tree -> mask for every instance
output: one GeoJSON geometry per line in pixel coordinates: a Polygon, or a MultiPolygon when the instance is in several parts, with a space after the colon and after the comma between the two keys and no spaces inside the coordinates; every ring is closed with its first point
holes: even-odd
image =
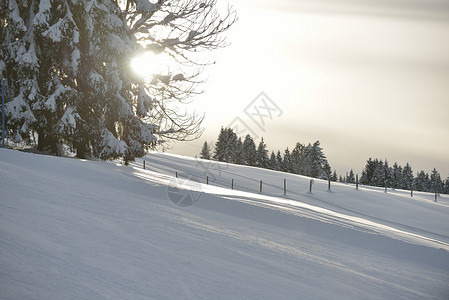
{"type": "Polygon", "coordinates": [[[255,166],[256,164],[256,147],[253,138],[248,134],[245,138],[243,142],[243,160],[245,165],[251,166],[255,166]]]}
{"type": "Polygon", "coordinates": [[[283,158],[281,154],[280,150],[278,150],[276,156],[276,165],[275,170],[281,171],[283,168],[283,158]]]}
{"type": "Polygon", "coordinates": [[[277,165],[276,154],[272,151],[270,156],[268,164],[268,168],[272,170],[277,170],[277,165]]]}
{"type": "Polygon", "coordinates": [[[378,162],[378,160],[372,160],[372,158],[369,158],[367,161],[364,171],[362,173],[361,180],[360,178],[360,183],[366,185],[372,185],[372,179],[374,175],[374,172],[377,166],[378,162]]]}
{"type": "Polygon", "coordinates": [[[208,144],[207,142],[204,142],[200,155],[200,158],[205,159],[206,159],[210,160],[211,158],[211,149],[208,144]]]}
{"type": "Polygon", "coordinates": [[[413,187],[413,182],[414,178],[412,169],[408,162],[407,162],[402,171],[402,181],[401,188],[411,190],[413,187]]]}
{"type": "Polygon", "coordinates": [[[431,192],[438,193],[438,194],[442,192],[443,188],[443,183],[440,176],[439,172],[434,168],[431,173],[430,178],[431,192]]]}
{"type": "Polygon", "coordinates": [[[230,8],[222,15],[217,11],[216,0],[155,1],[118,1],[112,0],[94,1],[44,0],[24,1],[8,0],[8,6],[2,1],[0,33],[0,75],[7,79],[8,91],[6,108],[7,136],[17,141],[32,142],[36,135],[39,149],[61,155],[63,144],[77,152],[77,157],[96,157],[107,159],[122,157],[127,162],[144,154],[147,149],[157,147],[157,141],[194,139],[201,134],[201,117],[185,112],[183,106],[197,93],[197,85],[201,82],[199,70],[210,62],[201,60],[198,51],[215,49],[227,45],[222,35],[235,21],[235,12],[230,8]],[[152,80],[145,81],[134,74],[128,67],[132,58],[143,51],[151,51],[171,58],[173,67],[168,67],[165,74],[154,74],[152,80]]]}
{"type": "Polygon", "coordinates": [[[244,164],[243,146],[243,143],[240,137],[239,137],[236,143],[235,148],[234,159],[234,163],[242,165],[243,164],[244,164]]]}
{"type": "Polygon", "coordinates": [[[266,148],[266,144],[264,142],[262,137],[261,140],[258,146],[256,156],[256,161],[255,163],[257,167],[263,168],[267,168],[269,160],[266,148]]]}
{"type": "Polygon", "coordinates": [[[414,180],[414,185],[416,190],[418,191],[422,191],[426,192],[430,191],[431,188],[430,183],[429,175],[422,170],[417,174],[417,175],[415,179],[414,180]]]}
{"type": "Polygon", "coordinates": [[[350,183],[354,184],[355,182],[355,176],[353,170],[351,169],[347,178],[347,183],[350,183]]]}
{"type": "Polygon", "coordinates": [[[324,169],[324,167],[327,163],[328,165],[326,157],[323,152],[323,150],[320,146],[320,142],[316,141],[313,145],[309,144],[308,146],[304,148],[303,154],[304,156],[303,161],[302,174],[308,176],[315,178],[320,178],[325,179],[326,175],[324,169]]]}
{"type": "Polygon", "coordinates": [[[304,152],[305,146],[299,142],[295,144],[295,146],[291,153],[292,165],[293,173],[300,174],[302,173],[302,169],[304,156],[304,152]]]}
{"type": "Polygon", "coordinates": [[[336,171],[334,170],[333,174],[331,178],[331,181],[336,182],[337,182],[338,178],[336,171]]]}
{"type": "Polygon", "coordinates": [[[284,172],[286,172],[291,173],[293,169],[292,164],[290,151],[289,151],[288,147],[287,147],[284,152],[284,154],[282,162],[281,170],[284,172]]]}

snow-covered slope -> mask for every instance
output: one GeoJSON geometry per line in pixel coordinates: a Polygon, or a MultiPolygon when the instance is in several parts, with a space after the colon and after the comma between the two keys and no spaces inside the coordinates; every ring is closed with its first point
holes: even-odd
{"type": "Polygon", "coordinates": [[[118,164],[43,156],[0,149],[0,298],[6,299],[449,299],[449,197],[442,195],[435,204],[432,194],[415,193],[412,199],[408,191],[387,191],[380,189],[333,184],[329,192],[326,183],[315,179],[312,193],[309,193],[309,178],[243,166],[236,166],[190,158],[152,152],[145,159],[146,170],[141,159],[129,167],[118,164]],[[191,200],[196,203],[192,206],[182,208],[173,203],[187,204],[191,200]],[[287,195],[283,195],[283,178],[287,179],[287,195]],[[263,190],[260,194],[260,180],[263,180],[263,190]],[[229,189],[233,178],[234,190],[229,189]]]}

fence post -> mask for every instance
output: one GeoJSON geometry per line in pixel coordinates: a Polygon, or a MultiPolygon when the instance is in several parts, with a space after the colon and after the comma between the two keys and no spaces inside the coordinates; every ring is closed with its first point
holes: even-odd
{"type": "Polygon", "coordinates": [[[232,179],[231,182],[231,188],[233,191],[234,187],[234,179],[232,179]]]}
{"type": "Polygon", "coordinates": [[[145,169],[145,160],[143,160],[143,169],[145,169]]]}
{"type": "Polygon", "coordinates": [[[206,184],[208,184],[209,180],[209,179],[208,175],[206,179],[206,184]]]}
{"type": "Polygon", "coordinates": [[[176,170],[176,178],[178,178],[178,172],[176,170]]]}
{"type": "Polygon", "coordinates": [[[260,193],[262,193],[262,180],[260,180],[260,193]]]}
{"type": "Polygon", "coordinates": [[[313,179],[310,179],[310,185],[309,192],[312,192],[312,189],[313,179]]]}
{"type": "Polygon", "coordinates": [[[4,102],[5,94],[5,80],[3,77],[2,82],[2,148],[5,148],[5,106],[4,102]]]}
{"type": "Polygon", "coordinates": [[[385,179],[385,191],[383,192],[387,193],[387,182],[385,179]]]}
{"type": "Polygon", "coordinates": [[[331,191],[331,181],[332,180],[328,179],[328,191],[331,191]]]}
{"type": "Polygon", "coordinates": [[[411,189],[411,197],[413,197],[413,186],[411,189]]]}
{"type": "Polygon", "coordinates": [[[286,195],[286,180],[284,177],[284,195],[286,195]]]}
{"type": "Polygon", "coordinates": [[[435,197],[434,202],[438,202],[437,199],[437,192],[435,192],[435,197]]]}

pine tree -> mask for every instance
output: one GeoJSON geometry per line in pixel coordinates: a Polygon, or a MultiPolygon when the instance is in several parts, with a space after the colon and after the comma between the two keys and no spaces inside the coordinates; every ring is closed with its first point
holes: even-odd
{"type": "Polygon", "coordinates": [[[292,168],[291,155],[289,150],[288,147],[287,147],[284,152],[284,156],[283,157],[281,169],[284,172],[292,173],[292,168]]]}
{"type": "Polygon", "coordinates": [[[374,161],[374,165],[376,166],[374,170],[373,175],[371,179],[370,185],[374,186],[381,187],[385,186],[385,174],[386,176],[385,168],[384,164],[382,160],[375,159],[374,161]]]}
{"type": "Polygon", "coordinates": [[[439,172],[434,168],[431,173],[430,178],[431,192],[436,193],[441,193],[443,189],[443,183],[440,176],[439,172]]]}
{"type": "Polygon", "coordinates": [[[336,182],[337,182],[338,178],[336,171],[334,170],[333,174],[331,178],[331,181],[336,182]]]}
{"type": "Polygon", "coordinates": [[[277,162],[276,158],[276,154],[272,150],[268,164],[268,168],[272,170],[276,170],[277,162]]]}
{"type": "Polygon", "coordinates": [[[256,164],[256,147],[253,138],[249,135],[247,135],[244,140],[243,143],[243,160],[245,165],[251,166],[255,166],[256,164]]]}
{"type": "Polygon", "coordinates": [[[173,139],[183,140],[200,135],[202,118],[176,110],[174,106],[179,106],[196,93],[195,88],[199,74],[194,67],[185,74],[156,74],[151,82],[146,82],[136,76],[129,68],[130,59],[142,51],[164,52],[179,65],[205,65],[194,57],[196,50],[216,49],[224,45],[221,36],[235,21],[235,14],[230,8],[224,16],[219,14],[214,0],[188,1],[178,5],[171,5],[170,1],[126,1],[126,6],[114,0],[91,1],[45,0],[23,1],[10,0],[1,2],[0,23],[0,75],[7,80],[6,120],[8,129],[8,137],[18,141],[32,142],[34,136],[38,136],[38,149],[62,155],[62,144],[77,152],[77,157],[95,157],[106,159],[122,157],[127,162],[144,154],[147,149],[156,147],[156,135],[160,136],[160,140],[173,139]],[[143,47],[138,39],[148,41],[143,47]]]}
{"type": "Polygon", "coordinates": [[[429,175],[422,170],[417,174],[417,175],[415,179],[414,180],[414,185],[416,190],[419,191],[427,192],[430,191],[431,187],[430,182],[429,175]]]}
{"type": "Polygon", "coordinates": [[[236,143],[234,157],[234,163],[242,165],[244,164],[244,156],[243,147],[243,143],[240,137],[239,137],[236,143]]]}
{"type": "Polygon", "coordinates": [[[278,150],[276,156],[276,165],[275,170],[281,171],[283,168],[283,158],[281,154],[280,150],[278,150]]]}
{"type": "Polygon", "coordinates": [[[347,183],[349,183],[354,184],[355,182],[355,176],[353,170],[351,169],[347,178],[347,183]]]}
{"type": "Polygon", "coordinates": [[[402,171],[402,181],[401,188],[411,190],[413,187],[413,182],[414,178],[412,169],[408,162],[407,162],[402,171]]]}
{"type": "Polygon", "coordinates": [[[291,153],[292,167],[292,172],[296,174],[301,174],[302,166],[303,165],[304,153],[305,146],[299,142],[295,145],[295,146],[291,153]]]}
{"type": "Polygon", "coordinates": [[[367,161],[365,168],[362,173],[361,180],[360,178],[360,183],[364,185],[373,185],[373,180],[374,172],[377,166],[378,162],[378,160],[372,160],[372,158],[369,158],[367,161]]]}
{"type": "Polygon", "coordinates": [[[213,158],[218,161],[222,161],[221,162],[225,161],[226,150],[227,144],[227,132],[222,126],[219,133],[219,135],[215,144],[214,154],[213,158]]]}
{"type": "Polygon", "coordinates": [[[267,154],[268,152],[266,149],[266,145],[263,140],[263,138],[261,138],[261,140],[258,146],[256,156],[256,161],[255,163],[257,167],[263,168],[267,168],[269,159],[267,154]]]}
{"type": "Polygon", "coordinates": [[[200,155],[201,160],[202,159],[206,159],[210,160],[211,158],[211,150],[207,142],[204,142],[200,155]]]}

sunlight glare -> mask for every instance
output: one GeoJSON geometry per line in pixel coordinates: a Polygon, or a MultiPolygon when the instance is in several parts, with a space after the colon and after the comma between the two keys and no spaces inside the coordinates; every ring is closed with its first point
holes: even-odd
{"type": "Polygon", "coordinates": [[[168,66],[163,64],[163,58],[161,55],[157,55],[152,52],[148,51],[135,57],[131,61],[131,67],[134,72],[145,79],[151,79],[152,76],[156,74],[161,74],[168,66]]]}

